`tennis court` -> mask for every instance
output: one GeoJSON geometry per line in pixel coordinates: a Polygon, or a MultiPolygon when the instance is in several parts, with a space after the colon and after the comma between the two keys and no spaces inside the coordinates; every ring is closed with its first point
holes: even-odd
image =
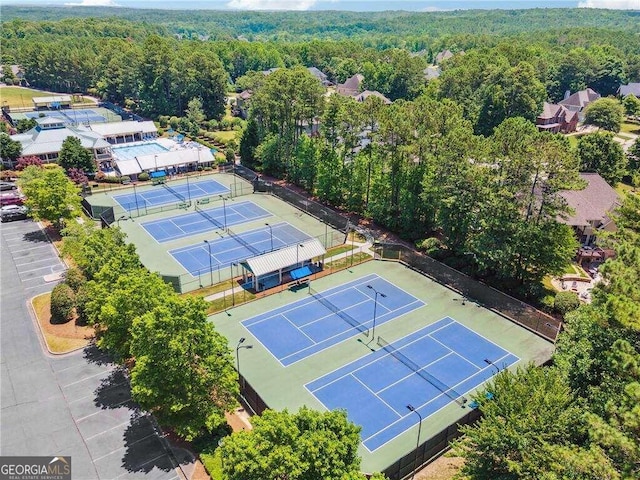
{"type": "Polygon", "coordinates": [[[361,333],[372,334],[368,330],[373,326],[374,306],[376,311],[376,327],[425,305],[425,303],[375,274],[367,276],[320,293],[313,293],[306,298],[293,303],[246,320],[242,323],[283,366],[287,366],[361,333]],[[377,306],[375,300],[375,290],[386,296],[378,295],[377,306]]]}
{"type": "Polygon", "coordinates": [[[116,147],[116,146],[112,147],[113,154],[120,160],[134,160],[138,156],[158,154],[166,152],[170,150],[157,142],[149,142],[145,143],[133,145],[116,147]]]}
{"type": "Polygon", "coordinates": [[[406,407],[412,405],[424,420],[455,400],[464,407],[465,394],[493,376],[496,372],[517,362],[519,358],[451,318],[447,317],[437,322],[383,347],[376,344],[377,351],[307,384],[306,388],[329,410],[345,409],[351,421],[362,426],[361,434],[365,447],[370,451],[375,450],[418,423],[419,417],[406,407]]]}
{"type": "Polygon", "coordinates": [[[107,118],[104,116],[91,109],[66,109],[62,110],[51,110],[47,111],[25,112],[24,115],[28,118],[39,118],[43,113],[47,116],[57,118],[64,121],[66,123],[79,123],[102,122],[107,122],[107,118]]]}
{"type": "Polygon", "coordinates": [[[271,226],[248,231],[238,234],[230,232],[227,236],[214,240],[210,240],[208,245],[204,242],[168,251],[193,277],[222,268],[227,267],[233,263],[270,251],[310,239],[310,236],[287,223],[283,222],[271,226]]]}
{"type": "Polygon", "coordinates": [[[249,200],[237,203],[228,201],[226,205],[202,210],[203,214],[198,211],[186,214],[142,223],[142,227],[158,242],[162,243],[210,231],[244,223],[273,215],[249,200]]]}
{"type": "Polygon", "coordinates": [[[184,201],[216,195],[226,194],[231,191],[226,187],[214,180],[202,180],[204,181],[193,182],[189,184],[181,184],[171,187],[164,185],[137,193],[119,195],[115,195],[113,198],[125,211],[132,211],[141,208],[157,206],[165,204],[176,203],[176,201],[184,201]]]}

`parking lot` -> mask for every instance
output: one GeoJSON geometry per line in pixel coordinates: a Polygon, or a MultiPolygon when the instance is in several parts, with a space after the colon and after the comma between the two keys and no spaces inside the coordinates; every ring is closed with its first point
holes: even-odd
{"type": "Polygon", "coordinates": [[[128,379],[123,371],[95,347],[88,347],[79,352],[55,357],[44,352],[36,325],[29,311],[29,300],[34,296],[52,289],[56,281],[47,281],[59,276],[65,267],[36,223],[29,221],[18,221],[0,225],[1,282],[0,329],[1,354],[0,363],[1,398],[0,423],[0,455],[70,455],[72,459],[72,478],[76,480],[117,479],[167,479],[190,478],[194,460],[191,452],[172,445],[160,434],[151,418],[131,401],[128,379]]]}

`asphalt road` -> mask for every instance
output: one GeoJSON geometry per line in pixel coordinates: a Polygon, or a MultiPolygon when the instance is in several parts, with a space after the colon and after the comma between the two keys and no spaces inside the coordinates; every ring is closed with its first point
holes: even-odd
{"type": "Polygon", "coordinates": [[[55,250],[36,223],[29,221],[18,221],[0,225],[0,415],[0,455],[70,455],[72,459],[72,479],[77,480],[90,480],[124,478],[131,479],[177,479],[191,476],[194,459],[190,452],[172,445],[160,435],[151,418],[131,400],[129,383],[124,371],[93,346],[65,356],[52,356],[43,350],[39,333],[28,307],[30,298],[53,289],[55,282],[48,281],[65,269],[55,250]]]}

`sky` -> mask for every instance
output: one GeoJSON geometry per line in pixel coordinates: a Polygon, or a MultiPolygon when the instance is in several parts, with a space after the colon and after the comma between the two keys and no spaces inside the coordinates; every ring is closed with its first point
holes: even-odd
{"type": "Polygon", "coordinates": [[[626,9],[640,10],[640,0],[185,0],[181,1],[169,0],[2,0],[3,5],[54,5],[99,6],[171,9],[187,10],[192,9],[240,10],[339,10],[362,11],[400,10],[419,11],[441,11],[459,9],[506,9],[543,8],[570,8],[574,7],[591,8],[626,9]]]}

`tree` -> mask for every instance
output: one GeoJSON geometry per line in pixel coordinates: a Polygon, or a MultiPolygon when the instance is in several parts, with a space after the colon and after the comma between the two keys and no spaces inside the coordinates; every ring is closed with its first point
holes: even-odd
{"type": "Polygon", "coordinates": [[[41,167],[43,164],[42,160],[38,157],[34,156],[28,156],[26,157],[19,157],[18,162],[15,168],[19,171],[23,170],[27,167],[31,165],[41,167]]]}
{"type": "Polygon", "coordinates": [[[580,137],[578,144],[578,155],[580,159],[580,170],[587,172],[595,172],[601,175],[609,184],[614,185],[620,181],[625,173],[626,159],[621,145],[614,140],[614,135],[609,132],[598,132],[580,137]]]}
{"type": "Polygon", "coordinates": [[[260,479],[267,480],[289,479],[293,480],[340,479],[358,477],[360,462],[357,452],[360,441],[360,428],[349,421],[344,411],[335,411],[321,412],[302,407],[298,413],[294,414],[284,411],[266,410],[260,417],[253,417],[253,430],[237,432],[226,438],[221,452],[224,459],[224,474],[230,480],[260,479]]]}
{"type": "Polygon", "coordinates": [[[105,268],[112,268],[109,262],[89,285],[89,293],[90,299],[85,307],[85,312],[88,320],[96,326],[97,345],[112,354],[118,362],[126,360],[131,356],[130,344],[131,338],[131,331],[134,319],[167,302],[174,293],[172,287],[163,281],[159,275],[137,266],[129,271],[119,274],[115,282],[105,276],[105,268]]]}
{"type": "Polygon", "coordinates": [[[507,480],[573,478],[598,480],[606,477],[613,470],[602,452],[581,448],[571,442],[578,439],[584,426],[580,408],[573,400],[570,388],[558,369],[537,367],[529,365],[514,372],[504,371],[500,373],[474,398],[480,405],[483,416],[476,424],[462,427],[463,437],[454,444],[454,452],[466,458],[461,473],[475,479],[484,480],[503,479],[507,480]]]}
{"type": "Polygon", "coordinates": [[[197,137],[200,127],[200,125],[204,122],[206,118],[202,108],[202,102],[200,98],[194,97],[189,101],[188,106],[186,112],[186,118],[189,123],[189,131],[192,137],[197,137]]]}
{"type": "Polygon", "coordinates": [[[82,146],[80,139],[76,137],[70,136],[63,141],[61,149],[59,153],[58,162],[61,167],[68,171],[69,169],[74,168],[87,172],[95,172],[95,163],[92,155],[90,151],[82,146]]]}
{"type": "Polygon", "coordinates": [[[17,121],[16,126],[18,133],[22,133],[31,130],[31,129],[36,127],[37,123],[35,119],[33,118],[28,118],[24,119],[21,119],[17,121]]]}
{"type": "Polygon", "coordinates": [[[621,124],[624,119],[624,111],[623,107],[618,100],[611,98],[600,98],[587,106],[585,110],[585,123],[616,133],[619,132],[621,124]]]}
{"type": "Polygon", "coordinates": [[[200,298],[181,299],[175,295],[149,312],[134,319],[131,331],[131,353],[136,360],[131,372],[132,397],[144,408],[154,413],[160,422],[174,429],[180,435],[189,440],[205,432],[210,432],[225,421],[224,413],[234,408],[238,394],[238,376],[233,366],[233,360],[225,338],[215,331],[213,324],[207,321],[205,302],[200,298]]]}
{"type": "Polygon", "coordinates": [[[622,101],[622,104],[626,114],[630,116],[640,116],[640,100],[634,94],[626,95],[622,101]]]}
{"type": "Polygon", "coordinates": [[[81,199],[79,195],[79,190],[67,177],[61,168],[44,169],[34,166],[29,166],[24,171],[18,183],[26,197],[25,204],[29,207],[31,216],[36,220],[46,220],[60,226],[62,221],[71,219],[79,215],[81,210],[81,199]]]}
{"type": "Polygon", "coordinates": [[[22,145],[20,142],[12,140],[8,134],[4,133],[0,133],[0,158],[5,161],[14,162],[21,155],[22,149],[22,145]]]}

